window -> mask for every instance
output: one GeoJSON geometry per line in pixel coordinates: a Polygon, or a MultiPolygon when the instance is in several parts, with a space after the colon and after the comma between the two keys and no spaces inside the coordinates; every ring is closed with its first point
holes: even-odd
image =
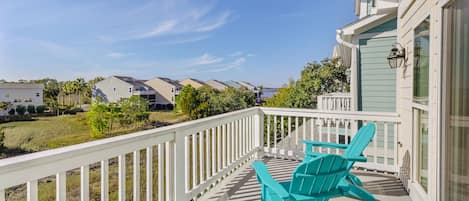
{"type": "Polygon", "coordinates": [[[375,5],[375,1],[373,0],[367,0],[367,15],[371,15],[372,11],[372,9],[375,5]]]}
{"type": "Polygon", "coordinates": [[[413,134],[415,143],[414,154],[416,165],[414,166],[416,169],[414,177],[421,187],[426,191],[428,190],[428,162],[429,119],[428,107],[429,95],[429,65],[430,39],[429,35],[430,27],[430,18],[428,17],[416,27],[414,31],[414,46],[413,79],[413,103],[414,101],[413,117],[414,121],[413,126],[414,130],[413,134]]]}
{"type": "Polygon", "coordinates": [[[417,145],[416,149],[417,157],[417,167],[416,176],[417,180],[424,190],[427,191],[428,189],[428,132],[428,124],[429,120],[428,116],[428,112],[423,110],[418,109],[414,109],[414,115],[416,139],[417,145]]]}
{"type": "Polygon", "coordinates": [[[469,176],[469,103],[469,55],[469,2],[466,0],[454,0],[444,9],[443,16],[443,23],[444,27],[443,34],[443,68],[444,74],[443,78],[442,97],[443,122],[442,126],[443,132],[443,151],[442,160],[444,163],[443,169],[442,190],[443,194],[441,200],[469,200],[468,180],[469,176]]]}
{"type": "Polygon", "coordinates": [[[413,82],[413,101],[419,104],[428,105],[429,83],[429,49],[430,39],[429,34],[430,20],[428,16],[415,30],[414,33],[414,49],[413,82]]]}
{"type": "Polygon", "coordinates": [[[132,91],[132,88],[129,88],[129,93],[133,92],[132,91]]]}
{"type": "Polygon", "coordinates": [[[40,97],[40,93],[36,93],[36,97],[40,97]]]}
{"type": "Polygon", "coordinates": [[[116,90],[116,88],[113,88],[114,93],[116,90]]]}

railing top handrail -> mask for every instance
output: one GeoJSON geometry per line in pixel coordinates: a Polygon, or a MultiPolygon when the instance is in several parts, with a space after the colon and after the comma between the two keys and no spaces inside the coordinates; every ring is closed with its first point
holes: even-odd
{"type": "Polygon", "coordinates": [[[262,107],[260,108],[265,114],[274,115],[297,116],[312,117],[333,118],[337,118],[355,120],[377,121],[381,121],[399,123],[400,123],[399,113],[387,112],[375,112],[353,111],[345,111],[323,110],[310,109],[288,108],[280,108],[262,107]]]}
{"type": "Polygon", "coordinates": [[[332,93],[330,94],[324,94],[316,96],[318,97],[340,97],[347,98],[351,98],[351,94],[349,93],[332,93]]]}
{"type": "Polygon", "coordinates": [[[32,153],[0,160],[0,175],[7,166],[15,165],[15,169],[18,164],[53,156],[61,155],[72,152],[76,152],[85,150],[89,151],[90,149],[94,150],[98,149],[100,150],[126,142],[144,140],[150,137],[156,137],[170,134],[179,129],[181,130],[194,128],[209,122],[218,120],[229,117],[236,116],[246,113],[246,112],[260,110],[256,107],[250,108],[204,118],[162,127],[133,133],[89,142],[48,150],[32,153]]]}

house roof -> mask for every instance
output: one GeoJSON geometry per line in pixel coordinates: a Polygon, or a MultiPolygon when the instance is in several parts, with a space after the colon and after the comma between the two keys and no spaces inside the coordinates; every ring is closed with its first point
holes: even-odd
{"type": "Polygon", "coordinates": [[[44,85],[43,84],[27,83],[0,83],[0,89],[43,89],[44,87],[44,85]]]}
{"type": "Polygon", "coordinates": [[[248,82],[244,81],[240,81],[238,82],[241,86],[242,85],[246,87],[252,88],[256,88],[257,87],[252,84],[248,82]]]}
{"type": "Polygon", "coordinates": [[[197,83],[203,85],[205,85],[205,82],[202,81],[197,79],[191,78],[188,78],[181,80],[181,82],[187,80],[189,80],[197,83]]]}
{"type": "Polygon", "coordinates": [[[177,87],[182,87],[184,86],[180,84],[177,80],[173,80],[169,78],[161,77],[156,77],[161,80],[177,87]]]}
{"type": "Polygon", "coordinates": [[[132,77],[126,76],[112,76],[131,85],[135,87],[133,88],[140,89],[151,89],[151,87],[150,87],[144,83],[146,81],[142,80],[138,80],[132,77]]]}
{"type": "Polygon", "coordinates": [[[235,88],[241,88],[241,85],[238,83],[232,80],[228,80],[230,81],[225,81],[224,83],[229,86],[235,88]]]}

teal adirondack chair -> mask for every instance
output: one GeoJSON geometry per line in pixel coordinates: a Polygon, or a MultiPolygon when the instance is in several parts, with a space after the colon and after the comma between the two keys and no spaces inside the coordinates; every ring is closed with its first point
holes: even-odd
{"type": "Polygon", "coordinates": [[[279,183],[273,179],[264,163],[262,162],[254,162],[252,165],[256,172],[257,178],[261,186],[261,201],[326,201],[333,197],[346,196],[351,196],[368,201],[375,201],[374,197],[361,188],[353,184],[343,181],[349,170],[348,165],[349,161],[340,155],[329,154],[317,157],[309,161],[301,163],[292,174],[291,181],[279,183]]]}
{"type": "MultiPolygon", "coordinates": [[[[349,144],[339,144],[323,142],[304,140],[303,143],[306,144],[305,157],[304,161],[308,161],[319,156],[324,155],[323,153],[314,152],[312,147],[322,147],[340,149],[344,149],[343,156],[349,160],[348,168],[352,168],[355,162],[366,162],[367,158],[362,155],[365,149],[374,137],[376,129],[376,125],[372,123],[367,125],[360,128],[354,137],[349,144]]],[[[354,175],[349,173],[346,179],[357,185],[363,185],[360,179],[354,175]]]]}

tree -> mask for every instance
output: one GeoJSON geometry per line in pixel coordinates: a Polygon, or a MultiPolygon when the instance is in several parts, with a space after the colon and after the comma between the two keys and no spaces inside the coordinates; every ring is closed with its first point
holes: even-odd
{"type": "Polygon", "coordinates": [[[104,134],[110,130],[109,121],[109,108],[107,104],[103,103],[98,99],[96,99],[94,103],[91,105],[90,110],[86,114],[87,119],[90,126],[91,130],[90,136],[94,138],[104,137],[103,136],[104,134]]]}
{"type": "Polygon", "coordinates": [[[77,78],[75,81],[75,94],[78,94],[78,103],[80,106],[81,108],[82,101],[81,101],[83,93],[86,91],[87,87],[87,85],[84,79],[85,78],[77,78]]]}
{"type": "Polygon", "coordinates": [[[42,84],[44,85],[43,93],[44,103],[49,107],[52,109],[57,105],[57,98],[59,94],[60,90],[59,82],[57,80],[49,78],[45,78],[45,79],[38,80],[34,80],[32,81],[33,83],[42,84]]]}
{"type": "Polygon", "coordinates": [[[121,122],[125,122],[129,125],[139,126],[139,123],[143,122],[147,120],[148,120],[149,115],[147,115],[147,114],[149,110],[149,105],[148,101],[143,98],[139,96],[132,96],[132,97],[124,99],[122,99],[119,103],[121,110],[122,114],[121,118],[121,122]]]}
{"type": "Polygon", "coordinates": [[[255,94],[249,91],[241,89],[236,89],[231,87],[221,91],[208,87],[203,87],[196,89],[190,86],[185,86],[181,91],[177,99],[177,111],[181,112],[187,115],[192,119],[196,119],[223,113],[251,107],[255,105],[255,94]]]}
{"type": "Polygon", "coordinates": [[[176,103],[177,110],[187,115],[192,119],[196,119],[197,116],[195,112],[197,108],[201,102],[198,91],[194,88],[192,86],[188,85],[188,86],[183,87],[179,94],[177,98],[176,103]]]}
{"type": "Polygon", "coordinates": [[[33,105],[28,105],[27,108],[27,110],[29,114],[33,114],[36,113],[36,107],[33,105]]]}
{"type": "Polygon", "coordinates": [[[19,115],[24,115],[26,111],[26,107],[22,105],[18,105],[17,104],[16,111],[19,115]]]}
{"type": "Polygon", "coordinates": [[[289,86],[282,89],[274,96],[269,100],[266,101],[266,105],[272,107],[282,107],[305,108],[314,108],[316,104],[316,97],[321,94],[342,91],[349,91],[349,84],[347,80],[346,72],[347,68],[339,64],[339,59],[324,59],[319,63],[315,62],[311,63],[307,63],[303,70],[302,70],[300,79],[296,81],[291,80],[289,86]]]}
{"type": "Polygon", "coordinates": [[[287,108],[285,107],[290,107],[290,103],[289,99],[294,88],[289,86],[285,87],[283,87],[279,89],[277,93],[270,98],[267,99],[264,105],[268,107],[282,107],[287,108]]]}

